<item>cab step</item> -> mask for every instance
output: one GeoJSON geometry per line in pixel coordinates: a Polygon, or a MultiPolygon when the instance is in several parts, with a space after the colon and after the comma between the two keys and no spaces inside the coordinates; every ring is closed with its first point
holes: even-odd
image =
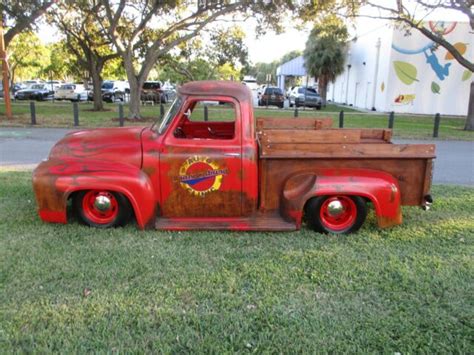
{"type": "Polygon", "coordinates": [[[248,218],[162,218],[158,218],[155,224],[155,228],[159,230],[173,230],[177,231],[194,230],[225,230],[248,231],[293,231],[297,229],[296,224],[285,220],[279,216],[256,216],[248,218]]]}

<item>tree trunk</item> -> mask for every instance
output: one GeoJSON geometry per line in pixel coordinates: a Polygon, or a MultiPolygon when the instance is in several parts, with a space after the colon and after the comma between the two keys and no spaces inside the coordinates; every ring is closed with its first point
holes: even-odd
{"type": "Polygon", "coordinates": [[[470,85],[470,93],[468,107],[468,111],[465,124],[464,130],[469,131],[474,131],[474,81],[472,81],[470,85]]]}
{"type": "Polygon", "coordinates": [[[96,70],[92,69],[91,72],[92,79],[93,85],[93,91],[94,111],[99,111],[103,110],[103,104],[101,88],[102,84],[102,79],[100,74],[101,73],[96,70]]]}
{"type": "Polygon", "coordinates": [[[129,114],[130,119],[141,119],[140,108],[140,103],[141,93],[143,85],[155,63],[157,62],[157,58],[145,58],[145,64],[143,64],[139,74],[135,74],[135,69],[133,65],[133,53],[130,49],[126,56],[124,58],[124,64],[127,75],[130,87],[129,114]]]}
{"type": "Polygon", "coordinates": [[[139,81],[138,79],[134,74],[133,77],[128,76],[129,83],[130,87],[129,112],[129,118],[132,119],[139,119],[141,118],[140,109],[140,102],[141,88],[139,85],[139,81]]]}
{"type": "Polygon", "coordinates": [[[322,101],[322,106],[325,107],[326,107],[327,100],[327,87],[328,81],[324,75],[323,75],[321,76],[320,76],[318,81],[319,83],[319,90],[322,101]]]}

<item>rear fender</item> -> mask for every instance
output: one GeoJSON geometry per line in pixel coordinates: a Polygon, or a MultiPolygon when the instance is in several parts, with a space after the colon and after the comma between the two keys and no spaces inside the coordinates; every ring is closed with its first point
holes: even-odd
{"type": "Polygon", "coordinates": [[[382,228],[400,224],[402,222],[400,190],[396,179],[389,174],[379,171],[364,169],[322,169],[314,172],[307,172],[293,175],[285,183],[282,195],[281,212],[286,218],[295,221],[298,226],[301,225],[304,209],[304,207],[308,200],[314,197],[324,195],[355,195],[363,197],[369,200],[373,203],[377,217],[378,225],[382,228]]]}
{"type": "Polygon", "coordinates": [[[134,211],[138,226],[143,229],[154,222],[156,205],[154,189],[147,175],[137,167],[128,164],[112,163],[111,162],[70,160],[66,161],[49,160],[40,164],[35,170],[33,176],[33,184],[37,200],[40,217],[46,222],[67,223],[66,207],[68,198],[75,192],[94,189],[108,190],[121,193],[127,197],[134,211]]]}

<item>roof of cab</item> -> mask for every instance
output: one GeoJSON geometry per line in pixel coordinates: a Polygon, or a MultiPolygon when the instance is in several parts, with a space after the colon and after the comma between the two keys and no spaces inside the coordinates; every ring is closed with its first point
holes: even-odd
{"type": "Polygon", "coordinates": [[[252,95],[248,87],[239,82],[227,81],[196,81],[187,83],[181,86],[178,90],[180,94],[198,96],[202,95],[207,96],[229,96],[234,98],[241,102],[252,102],[252,95]]]}

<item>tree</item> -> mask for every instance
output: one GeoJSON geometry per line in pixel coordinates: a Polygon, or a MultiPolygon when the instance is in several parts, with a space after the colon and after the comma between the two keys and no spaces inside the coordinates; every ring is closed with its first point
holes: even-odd
{"type": "Polygon", "coordinates": [[[147,1],[131,2],[124,0],[99,0],[93,10],[97,21],[106,32],[123,61],[130,87],[129,117],[134,118],[140,118],[140,94],[142,86],[148,75],[157,62],[182,43],[186,42],[200,34],[212,23],[223,18],[227,15],[248,14],[258,17],[260,30],[267,26],[277,29],[281,29],[280,19],[286,14],[287,10],[295,10],[295,5],[290,1],[281,1],[277,2],[244,0],[238,1],[173,1],[147,1]]]}
{"type": "Polygon", "coordinates": [[[70,52],[73,53],[79,66],[89,73],[89,75],[92,79],[93,91],[94,110],[98,111],[103,110],[103,104],[101,88],[102,84],[102,72],[106,63],[119,57],[118,53],[112,51],[111,47],[111,43],[108,39],[105,32],[96,21],[94,14],[87,1],[78,1],[76,2],[67,2],[61,3],[56,11],[50,13],[50,22],[56,24],[61,31],[66,37],[66,43],[70,52]]]}
{"type": "Polygon", "coordinates": [[[308,38],[304,52],[304,64],[307,72],[318,80],[319,88],[323,103],[323,105],[326,105],[327,86],[329,82],[335,80],[336,77],[344,71],[345,53],[346,43],[348,35],[347,28],[341,19],[333,15],[324,18],[316,23],[308,38]]]}
{"type": "Polygon", "coordinates": [[[31,31],[37,20],[46,13],[46,12],[57,0],[46,1],[40,0],[24,0],[20,1],[16,0],[3,0],[0,5],[0,12],[6,15],[7,27],[9,28],[4,35],[5,47],[8,47],[10,43],[16,36],[25,31],[31,31]]]}
{"type": "Polygon", "coordinates": [[[245,35],[241,28],[237,26],[229,28],[217,28],[212,30],[209,34],[209,40],[206,42],[199,36],[179,46],[180,50],[177,55],[165,55],[158,63],[158,70],[161,76],[176,82],[180,82],[198,80],[223,79],[228,80],[232,78],[235,80],[240,80],[240,68],[247,66],[248,60],[248,51],[244,41],[245,35]]]}
{"type": "Polygon", "coordinates": [[[303,53],[299,50],[293,50],[283,55],[280,59],[280,64],[283,64],[302,55],[303,53]]]}
{"type": "MultiPolygon", "coordinates": [[[[468,51],[464,54],[453,44],[447,41],[443,36],[443,34],[429,28],[423,19],[425,15],[437,9],[458,11],[462,17],[464,14],[468,19],[472,30],[474,31],[474,7],[472,1],[466,0],[440,0],[434,1],[420,0],[408,2],[401,0],[394,0],[391,6],[385,6],[372,1],[367,1],[366,4],[381,11],[379,16],[364,16],[367,17],[373,17],[391,20],[410,28],[418,31],[438,45],[445,48],[453,57],[457,62],[471,72],[474,72],[474,61],[468,58],[468,54],[473,51],[468,51]],[[417,16],[421,12],[424,16],[417,16]],[[409,6],[414,4],[415,2],[416,6],[409,6]]],[[[468,112],[464,129],[470,131],[474,131],[474,81],[472,81],[470,87],[470,96],[468,106],[468,112]]]]}
{"type": "Polygon", "coordinates": [[[43,62],[49,58],[48,52],[44,46],[41,43],[37,35],[32,32],[22,32],[10,42],[9,51],[9,75],[11,83],[13,84],[16,78],[27,79],[36,78],[40,76],[43,68],[48,64],[43,62]]]}
{"type": "Polygon", "coordinates": [[[49,44],[45,47],[49,53],[49,64],[41,69],[40,76],[55,79],[59,79],[65,81],[69,81],[73,78],[83,78],[83,73],[80,66],[77,62],[77,59],[69,51],[67,42],[63,39],[58,42],[49,44]]]}

